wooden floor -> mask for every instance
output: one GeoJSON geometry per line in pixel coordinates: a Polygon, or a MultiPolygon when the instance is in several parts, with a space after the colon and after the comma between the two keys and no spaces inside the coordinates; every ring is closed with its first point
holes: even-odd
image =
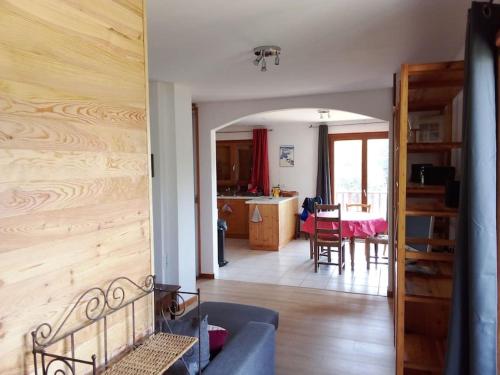
{"type": "Polygon", "coordinates": [[[280,314],[280,321],[277,338],[276,374],[353,375],[365,374],[376,375],[394,375],[395,353],[393,343],[392,309],[390,301],[386,297],[344,293],[325,290],[224,280],[204,280],[199,282],[202,300],[231,302],[256,305],[277,310],[280,314]]]}

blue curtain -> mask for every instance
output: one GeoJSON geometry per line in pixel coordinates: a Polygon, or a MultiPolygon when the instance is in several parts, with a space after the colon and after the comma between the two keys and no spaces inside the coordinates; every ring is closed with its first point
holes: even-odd
{"type": "Polygon", "coordinates": [[[496,374],[497,338],[497,271],[496,188],[497,184],[496,165],[497,148],[496,143],[496,57],[495,35],[500,26],[500,6],[474,2],[469,10],[466,45],[463,125],[462,180],[453,290],[445,375],[489,375],[496,374]]]}

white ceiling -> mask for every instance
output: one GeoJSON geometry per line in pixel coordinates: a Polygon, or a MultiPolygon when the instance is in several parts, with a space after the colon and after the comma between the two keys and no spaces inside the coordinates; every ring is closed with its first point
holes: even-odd
{"type": "Polygon", "coordinates": [[[270,126],[278,124],[284,124],[307,123],[313,124],[324,123],[328,124],[349,123],[357,123],[374,122],[374,121],[382,123],[383,121],[377,120],[371,117],[349,112],[336,110],[329,110],[330,116],[324,115],[322,120],[317,108],[303,108],[301,109],[290,109],[260,113],[248,116],[238,121],[235,125],[241,125],[256,126],[254,125],[270,126]]]}
{"type": "Polygon", "coordinates": [[[392,76],[402,62],[426,62],[456,59],[462,53],[465,38],[466,12],[471,0],[245,0],[148,0],[148,14],[149,75],[153,79],[181,83],[191,86],[195,101],[207,101],[274,97],[392,87],[392,76]],[[263,73],[252,64],[254,46],[274,44],[282,47],[280,67],[268,64],[268,71],[263,73]]]}

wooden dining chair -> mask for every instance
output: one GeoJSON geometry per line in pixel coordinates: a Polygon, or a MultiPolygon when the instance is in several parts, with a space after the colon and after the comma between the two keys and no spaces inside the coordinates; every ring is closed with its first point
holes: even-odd
{"type": "Polygon", "coordinates": [[[348,212],[355,211],[359,211],[371,213],[371,204],[359,204],[361,203],[352,204],[346,203],[346,211],[350,211],[348,212]]]}
{"type": "Polygon", "coordinates": [[[342,270],[345,266],[345,241],[342,236],[341,217],[341,208],[340,204],[335,205],[315,204],[314,211],[315,218],[314,223],[315,227],[314,236],[314,269],[317,273],[319,265],[337,265],[339,268],[339,275],[342,274],[342,270]],[[332,261],[332,253],[337,253],[338,259],[336,263],[332,261]],[[328,215],[324,214],[328,211],[328,215]]]}
{"type": "Polygon", "coordinates": [[[365,238],[365,256],[367,265],[367,269],[370,269],[370,264],[388,264],[388,258],[385,254],[389,242],[389,238],[387,234],[377,234],[372,236],[365,238]],[[383,261],[379,263],[378,245],[384,245],[384,253],[382,257],[383,261]],[[374,246],[375,252],[375,256],[371,256],[371,244],[375,245],[374,246]]]}

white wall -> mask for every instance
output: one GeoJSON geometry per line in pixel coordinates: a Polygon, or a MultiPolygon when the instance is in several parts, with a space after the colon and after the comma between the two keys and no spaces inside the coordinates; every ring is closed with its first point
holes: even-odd
{"type": "Polygon", "coordinates": [[[177,84],[155,81],[151,81],[149,86],[150,92],[151,148],[154,155],[153,202],[155,253],[155,272],[158,282],[182,285],[182,289],[189,291],[194,291],[196,287],[195,250],[195,240],[194,229],[195,225],[192,127],[191,94],[188,88],[177,84]]]}
{"type": "Polygon", "coordinates": [[[375,90],[337,93],[255,100],[246,100],[199,103],[200,150],[200,193],[202,258],[201,263],[202,273],[213,274],[217,277],[218,269],[216,261],[216,187],[215,130],[236,123],[239,119],[252,114],[291,108],[322,108],[335,109],[362,114],[392,123],[392,88],[375,90]]]}
{"type": "MultiPolygon", "coordinates": [[[[233,140],[252,139],[251,129],[255,128],[264,127],[271,130],[268,134],[268,145],[270,180],[271,187],[279,184],[282,190],[299,191],[299,203],[301,204],[305,197],[312,197],[316,195],[317,157],[318,131],[317,127],[310,128],[310,123],[275,123],[270,125],[263,124],[252,126],[247,125],[243,126],[235,124],[216,132],[216,140],[233,140]],[[295,145],[295,167],[279,167],[279,149],[281,145],[295,145]],[[238,133],[223,133],[228,131],[238,131],[238,133]],[[244,134],[240,131],[249,131],[244,134]]],[[[369,124],[352,126],[339,125],[329,126],[329,133],[364,132],[389,131],[389,122],[380,121],[380,124],[369,124]]]]}

